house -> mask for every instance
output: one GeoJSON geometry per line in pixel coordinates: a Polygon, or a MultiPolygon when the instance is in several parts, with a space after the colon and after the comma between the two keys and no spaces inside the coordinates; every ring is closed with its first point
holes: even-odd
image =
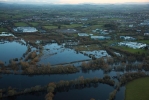
{"type": "Polygon", "coordinates": [[[80,37],[85,36],[90,36],[86,33],[78,33],[78,36],[82,36],[80,37]]]}

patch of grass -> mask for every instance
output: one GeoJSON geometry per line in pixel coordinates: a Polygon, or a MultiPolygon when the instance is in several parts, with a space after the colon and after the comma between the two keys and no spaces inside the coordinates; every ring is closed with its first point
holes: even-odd
{"type": "MultiPolygon", "coordinates": [[[[117,41],[115,40],[107,40],[105,45],[108,46],[113,45],[111,44],[117,43],[117,41]]],[[[116,45],[117,44],[115,44],[115,45],[116,45]]]]}
{"type": "Polygon", "coordinates": [[[146,55],[147,51],[148,50],[142,49],[135,49],[124,46],[116,46],[116,48],[123,49],[121,50],[127,51],[131,53],[138,53],[139,51],[140,54],[145,53],[146,55]]]}
{"type": "Polygon", "coordinates": [[[131,82],[126,85],[125,98],[125,100],[149,100],[149,77],[147,77],[143,78],[137,79],[131,82]]]}
{"type": "Polygon", "coordinates": [[[0,28],[0,32],[3,32],[8,31],[6,28],[0,28]]]}
{"type": "Polygon", "coordinates": [[[44,28],[49,30],[53,29],[57,29],[58,27],[59,26],[54,26],[50,25],[52,26],[48,25],[50,26],[43,26],[44,28]]]}
{"type": "Polygon", "coordinates": [[[81,24],[72,24],[70,25],[62,25],[62,28],[72,28],[81,27],[83,25],[81,24]]]}
{"type": "Polygon", "coordinates": [[[149,44],[149,40],[139,40],[141,41],[137,41],[139,42],[149,44]]]}
{"type": "Polygon", "coordinates": [[[24,27],[29,26],[29,25],[23,22],[22,22],[15,23],[15,26],[18,27],[24,27]]]}
{"type": "Polygon", "coordinates": [[[38,26],[40,24],[35,22],[31,22],[28,24],[31,24],[33,26],[38,26]]]}
{"type": "Polygon", "coordinates": [[[99,24],[97,25],[92,25],[85,28],[82,28],[82,32],[83,31],[87,33],[90,32],[91,34],[93,29],[94,30],[98,28],[99,29],[104,29],[103,24],[99,24]]]}

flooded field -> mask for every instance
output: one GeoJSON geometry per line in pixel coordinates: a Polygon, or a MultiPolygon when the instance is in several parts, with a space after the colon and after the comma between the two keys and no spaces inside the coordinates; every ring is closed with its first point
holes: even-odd
{"type": "Polygon", "coordinates": [[[82,55],[84,54],[78,53],[75,51],[71,49],[63,47],[62,45],[58,45],[57,43],[51,43],[53,44],[48,44],[44,46],[43,55],[40,59],[40,62],[38,63],[50,63],[52,65],[64,63],[68,63],[76,61],[84,60],[88,60],[91,59],[87,56],[82,55]]]}
{"type": "Polygon", "coordinates": [[[10,62],[8,61],[16,58],[19,59],[23,56],[23,53],[25,53],[27,49],[27,46],[21,41],[0,41],[0,60],[4,62],[6,63],[4,64],[8,64],[10,62]]]}
{"type": "Polygon", "coordinates": [[[101,50],[97,51],[84,51],[82,52],[89,55],[93,55],[97,58],[106,57],[110,57],[110,55],[104,50],[101,50]]]}
{"type": "MultiPolygon", "coordinates": [[[[0,87],[1,89],[11,87],[21,90],[39,85],[40,86],[45,86],[51,82],[68,81],[75,80],[79,77],[81,76],[85,78],[93,78],[97,77],[98,78],[102,78],[107,75],[111,77],[111,79],[115,81],[116,82],[115,84],[119,82],[115,77],[119,75],[122,75],[128,71],[114,71],[106,72],[102,69],[96,70],[81,71],[81,67],[82,62],[87,62],[92,60],[90,56],[91,55],[97,58],[108,57],[112,57],[104,50],[88,51],[76,52],[75,50],[68,48],[64,47],[64,45],[59,45],[56,43],[49,43],[42,47],[42,54],[39,59],[40,59],[37,65],[43,64],[58,65],[65,64],[63,65],[71,64],[75,66],[76,66],[76,68],[80,69],[80,71],[75,73],[69,74],[59,74],[39,75],[35,75],[7,74],[1,74],[0,84],[2,84],[0,87]]],[[[56,92],[54,97],[53,100],[60,100],[60,98],[63,98],[67,100],[88,100],[91,98],[99,99],[104,100],[108,99],[109,95],[114,89],[114,87],[106,84],[98,83],[98,85],[94,87],[94,86],[84,88],[80,89],[71,89],[67,91],[56,92]]],[[[17,58],[19,59],[23,58],[23,54],[28,51],[28,52],[29,54],[25,54],[28,55],[30,54],[30,52],[35,52],[39,53],[38,48],[35,47],[30,45],[31,46],[26,46],[26,42],[22,40],[23,41],[19,41],[16,40],[12,41],[1,41],[0,44],[1,49],[0,56],[1,61],[5,62],[6,66],[10,62],[9,60],[17,58]],[[28,50],[30,47],[29,51],[28,50]]],[[[36,93],[33,95],[30,94],[22,95],[12,98],[15,100],[24,100],[28,98],[30,98],[40,100],[44,98],[46,94],[47,93],[43,91],[43,92],[36,93]]],[[[121,87],[117,93],[115,100],[123,100],[124,96],[125,87],[121,87]]],[[[112,68],[115,68],[112,66],[119,66],[123,63],[122,62],[119,62],[108,65],[112,68]]],[[[136,61],[131,64],[135,65],[140,64],[140,62],[136,61]]],[[[9,100],[9,98],[5,98],[4,100],[9,100]]],[[[130,62],[126,62],[126,64],[128,63],[130,62]]],[[[122,65],[125,66],[126,68],[126,65],[122,65]]],[[[136,72],[135,69],[134,72],[136,72]]]]}

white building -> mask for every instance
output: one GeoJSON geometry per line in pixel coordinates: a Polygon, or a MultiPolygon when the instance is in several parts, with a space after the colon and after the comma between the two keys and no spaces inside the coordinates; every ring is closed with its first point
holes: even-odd
{"type": "Polygon", "coordinates": [[[90,36],[86,33],[78,33],[78,36],[90,36]]]}
{"type": "Polygon", "coordinates": [[[97,39],[102,40],[111,39],[111,37],[107,36],[91,36],[91,39],[97,39]]]}
{"type": "Polygon", "coordinates": [[[129,40],[137,40],[133,37],[127,36],[120,36],[120,39],[129,40]]]}
{"type": "Polygon", "coordinates": [[[32,27],[18,27],[13,29],[15,30],[13,31],[17,32],[28,33],[33,32],[37,32],[38,30],[36,28],[32,27]]]}
{"type": "Polygon", "coordinates": [[[133,26],[133,24],[130,24],[129,27],[132,28],[133,26]]]}
{"type": "Polygon", "coordinates": [[[146,47],[148,45],[141,43],[133,42],[129,42],[123,41],[125,42],[119,42],[118,45],[121,46],[126,46],[134,49],[138,49],[146,47]]]}
{"type": "Polygon", "coordinates": [[[10,36],[14,37],[15,36],[11,33],[6,32],[2,32],[0,35],[1,37],[10,36]]]}
{"type": "Polygon", "coordinates": [[[149,36],[149,33],[144,33],[144,36],[149,36]]]}

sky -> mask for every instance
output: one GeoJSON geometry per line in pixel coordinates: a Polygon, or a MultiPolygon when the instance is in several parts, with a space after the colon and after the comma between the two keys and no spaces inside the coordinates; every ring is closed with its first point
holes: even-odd
{"type": "Polygon", "coordinates": [[[0,0],[0,2],[15,3],[46,3],[47,5],[47,3],[51,4],[49,3],[54,4],[79,4],[82,3],[80,4],[85,3],[124,3],[135,2],[139,3],[140,2],[149,2],[149,0],[0,0]]]}

